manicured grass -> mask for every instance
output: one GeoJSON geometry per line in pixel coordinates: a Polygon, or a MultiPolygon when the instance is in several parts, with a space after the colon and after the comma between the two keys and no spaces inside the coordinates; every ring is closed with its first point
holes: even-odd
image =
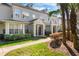
{"type": "Polygon", "coordinates": [[[13,46],[18,44],[22,44],[27,42],[34,41],[42,38],[40,37],[32,37],[25,39],[21,40],[9,41],[2,43],[0,43],[0,48],[9,46],[13,46]]]}
{"type": "Polygon", "coordinates": [[[17,49],[6,54],[6,56],[64,56],[66,55],[62,52],[58,51],[59,52],[49,50],[48,47],[48,43],[41,43],[39,44],[33,45],[31,46],[18,49],[17,49]]]}

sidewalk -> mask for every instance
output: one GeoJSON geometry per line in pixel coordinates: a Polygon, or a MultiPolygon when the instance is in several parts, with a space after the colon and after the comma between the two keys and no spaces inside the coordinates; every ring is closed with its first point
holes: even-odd
{"type": "Polygon", "coordinates": [[[14,46],[4,47],[5,48],[0,48],[0,56],[3,56],[7,53],[13,50],[20,48],[29,46],[40,43],[44,42],[48,42],[50,39],[51,38],[47,38],[45,39],[40,39],[36,41],[30,42],[29,42],[22,44],[14,46]]]}

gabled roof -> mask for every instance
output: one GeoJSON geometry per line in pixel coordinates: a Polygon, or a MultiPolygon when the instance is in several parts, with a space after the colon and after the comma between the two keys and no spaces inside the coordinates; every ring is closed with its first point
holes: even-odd
{"type": "MultiPolygon", "coordinates": [[[[34,19],[30,21],[29,20],[29,24],[34,24],[32,23],[40,18],[35,18],[37,19],[34,19]]],[[[44,20],[43,23],[45,24],[44,20]]],[[[42,19],[41,18],[41,20],[42,20],[42,19]]]]}

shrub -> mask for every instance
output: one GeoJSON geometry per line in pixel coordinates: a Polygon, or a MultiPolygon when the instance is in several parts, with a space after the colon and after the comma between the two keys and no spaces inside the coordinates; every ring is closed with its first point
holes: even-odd
{"type": "Polygon", "coordinates": [[[50,31],[46,31],[45,34],[46,36],[50,36],[48,35],[52,33],[50,31]]]}
{"type": "Polygon", "coordinates": [[[31,38],[32,36],[32,34],[25,34],[26,39],[27,38],[31,38]]]}
{"type": "Polygon", "coordinates": [[[25,39],[26,37],[25,36],[27,35],[21,34],[15,34],[15,36],[17,40],[20,39],[25,39]]]}
{"type": "Polygon", "coordinates": [[[13,35],[5,34],[4,36],[4,40],[12,40],[11,37],[13,35]]]}
{"type": "Polygon", "coordinates": [[[31,37],[31,35],[21,34],[5,34],[4,36],[4,40],[9,41],[19,40],[29,38],[27,37],[31,37]]]}
{"type": "Polygon", "coordinates": [[[4,34],[0,34],[0,40],[4,39],[4,34]]]}
{"type": "Polygon", "coordinates": [[[4,36],[4,40],[8,41],[12,41],[16,40],[25,39],[25,35],[21,34],[5,34],[4,36]]]}

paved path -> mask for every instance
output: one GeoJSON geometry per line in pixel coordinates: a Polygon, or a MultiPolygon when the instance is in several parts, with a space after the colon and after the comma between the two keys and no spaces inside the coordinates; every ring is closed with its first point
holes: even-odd
{"type": "Polygon", "coordinates": [[[32,45],[44,42],[48,42],[50,39],[51,38],[48,38],[44,39],[40,39],[36,41],[31,42],[27,42],[23,44],[15,45],[17,46],[12,46],[1,48],[0,49],[0,56],[3,56],[7,53],[15,49],[16,49],[29,46],[32,45]]]}

